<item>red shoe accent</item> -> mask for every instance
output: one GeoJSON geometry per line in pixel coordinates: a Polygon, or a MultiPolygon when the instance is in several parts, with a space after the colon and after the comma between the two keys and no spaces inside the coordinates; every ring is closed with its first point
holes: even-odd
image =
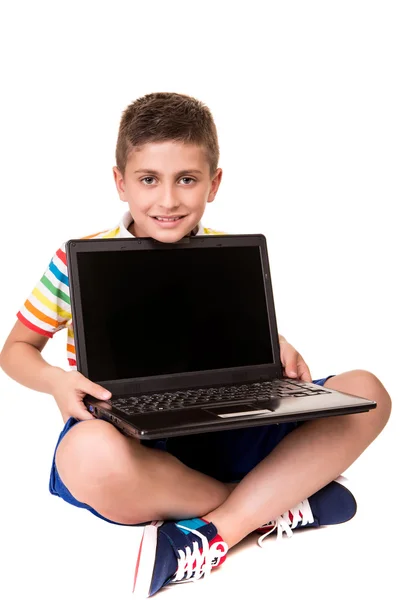
{"type": "MultiPolygon", "coordinates": [[[[274,524],[268,524],[261,526],[262,527],[256,529],[255,531],[259,533],[266,533],[272,530],[275,526],[274,524]]],[[[288,513],[290,520],[293,524],[293,515],[291,511],[289,509],[288,513]]],[[[299,511],[299,516],[300,514],[301,519],[303,519],[303,515],[301,511],[299,511]]]]}
{"type": "Polygon", "coordinates": [[[213,539],[210,545],[216,546],[216,549],[220,551],[220,555],[214,559],[212,564],[213,568],[219,566],[225,562],[227,555],[225,546],[226,546],[225,542],[219,534],[217,534],[213,539]]]}

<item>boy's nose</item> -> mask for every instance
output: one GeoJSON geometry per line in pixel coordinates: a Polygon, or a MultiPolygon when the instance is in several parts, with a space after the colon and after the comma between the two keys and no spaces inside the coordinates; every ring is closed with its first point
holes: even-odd
{"type": "Polygon", "coordinates": [[[171,189],[164,189],[159,201],[160,208],[161,207],[163,207],[169,209],[173,209],[179,206],[180,202],[178,198],[171,189]]]}

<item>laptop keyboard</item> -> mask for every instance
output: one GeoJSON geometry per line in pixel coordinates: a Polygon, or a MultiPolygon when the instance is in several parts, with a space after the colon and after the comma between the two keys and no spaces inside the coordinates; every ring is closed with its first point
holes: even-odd
{"type": "Polygon", "coordinates": [[[265,401],[277,399],[290,395],[296,397],[313,396],[332,392],[323,388],[315,388],[305,382],[282,380],[276,380],[246,384],[205,388],[199,388],[159,393],[111,398],[110,402],[113,407],[128,415],[181,409],[206,406],[220,402],[225,404],[255,401],[265,401]]]}

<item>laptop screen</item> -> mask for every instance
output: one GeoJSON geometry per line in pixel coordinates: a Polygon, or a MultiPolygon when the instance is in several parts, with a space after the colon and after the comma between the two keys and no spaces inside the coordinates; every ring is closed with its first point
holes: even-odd
{"type": "Polygon", "coordinates": [[[122,251],[77,252],[77,260],[89,379],[95,381],[113,380],[268,364],[274,361],[266,304],[260,249],[254,246],[235,247],[146,249],[122,251]]]}

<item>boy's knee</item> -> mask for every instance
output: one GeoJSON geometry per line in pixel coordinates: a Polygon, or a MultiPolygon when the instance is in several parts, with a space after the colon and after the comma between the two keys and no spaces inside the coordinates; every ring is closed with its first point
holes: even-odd
{"type": "Polygon", "coordinates": [[[390,396],[380,380],[371,372],[359,369],[346,372],[333,378],[328,380],[326,386],[340,391],[369,399],[375,401],[377,405],[376,409],[369,411],[369,422],[374,425],[375,429],[380,430],[385,426],[390,416],[392,403],[390,396]]]}
{"type": "Polygon", "coordinates": [[[352,372],[354,378],[357,383],[357,391],[360,396],[364,396],[369,399],[374,400],[377,404],[376,415],[379,415],[379,419],[384,426],[389,419],[391,412],[392,402],[390,396],[380,380],[371,372],[364,370],[356,370],[352,372]]]}
{"type": "Polygon", "coordinates": [[[56,454],[56,466],[61,479],[66,486],[75,488],[87,485],[100,484],[109,477],[111,473],[116,473],[123,462],[123,457],[120,450],[124,442],[121,438],[122,436],[113,425],[101,420],[91,420],[77,423],[66,435],[59,444],[56,454]]]}

